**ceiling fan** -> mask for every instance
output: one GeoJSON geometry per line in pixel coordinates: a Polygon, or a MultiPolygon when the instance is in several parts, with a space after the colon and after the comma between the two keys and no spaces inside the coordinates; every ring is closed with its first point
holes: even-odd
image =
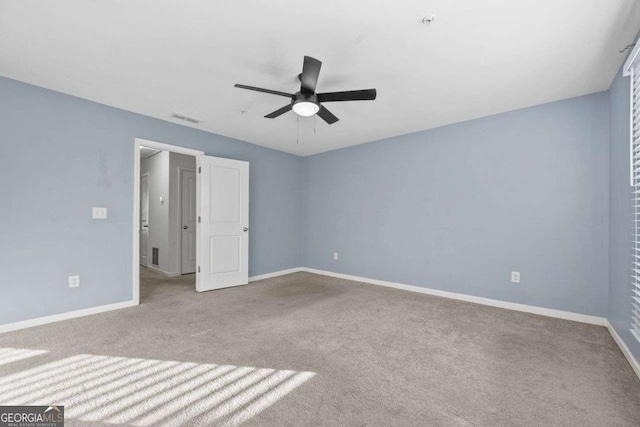
{"type": "Polygon", "coordinates": [[[302,73],[298,76],[301,83],[301,90],[293,94],[267,89],[239,84],[235,84],[234,87],[250,90],[282,96],[290,98],[291,103],[265,116],[265,118],[273,119],[291,110],[302,116],[313,116],[315,113],[330,125],[340,120],[321,104],[330,102],[376,100],[376,89],[347,91],[323,93],[315,93],[322,62],[309,56],[304,56],[303,69],[302,73]]]}

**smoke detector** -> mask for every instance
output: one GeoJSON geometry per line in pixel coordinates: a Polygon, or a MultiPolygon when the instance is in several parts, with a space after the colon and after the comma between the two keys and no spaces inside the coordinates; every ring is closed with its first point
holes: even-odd
{"type": "Polygon", "coordinates": [[[435,20],[435,16],[433,15],[427,15],[422,18],[422,23],[426,25],[428,25],[434,22],[435,20]]]}
{"type": "Polygon", "coordinates": [[[182,113],[172,112],[171,117],[181,120],[196,124],[201,122],[201,120],[181,114],[182,113]]]}

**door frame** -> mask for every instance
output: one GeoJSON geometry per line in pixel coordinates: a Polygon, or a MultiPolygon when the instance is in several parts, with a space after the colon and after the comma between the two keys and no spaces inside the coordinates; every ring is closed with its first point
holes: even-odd
{"type": "MultiPolygon", "coordinates": [[[[180,202],[179,213],[178,234],[180,241],[180,274],[186,274],[182,272],[182,257],[184,248],[182,243],[182,228],[183,224],[182,199],[183,194],[182,190],[183,178],[182,173],[185,171],[193,172],[196,176],[196,181],[197,183],[197,164],[196,168],[188,168],[178,167],[179,185],[178,198],[180,202]]],[[[197,245],[197,219],[196,221],[196,247],[197,245]]],[[[199,197],[198,190],[196,187],[196,200],[199,197]]],[[[196,201],[196,209],[198,209],[198,205],[196,201]]],[[[196,248],[196,255],[197,253],[197,246],[196,248]]]]}
{"type": "MultiPolygon", "coordinates": [[[[140,304],[140,266],[139,262],[140,252],[140,179],[141,163],[140,148],[141,146],[193,156],[196,158],[196,164],[200,156],[205,156],[203,151],[191,149],[150,140],[135,138],[134,143],[134,186],[133,190],[134,194],[133,225],[133,282],[132,286],[133,294],[133,301],[136,305],[140,304]]],[[[197,191],[196,199],[198,205],[199,196],[197,191]]]]}

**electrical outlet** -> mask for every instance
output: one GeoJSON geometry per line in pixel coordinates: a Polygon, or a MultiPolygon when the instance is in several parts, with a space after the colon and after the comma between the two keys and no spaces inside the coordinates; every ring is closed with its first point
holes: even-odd
{"type": "Polygon", "coordinates": [[[520,272],[511,272],[511,282],[514,283],[520,283],[521,275],[520,277],[520,272]]]}
{"type": "Polygon", "coordinates": [[[338,260],[339,259],[338,252],[334,252],[333,254],[333,258],[334,260],[338,260]]]}
{"type": "Polygon", "coordinates": [[[80,280],[79,275],[75,275],[73,276],[69,276],[68,283],[69,281],[69,287],[71,288],[75,288],[80,286],[80,280]]]}
{"type": "Polygon", "coordinates": [[[107,217],[107,208],[105,207],[93,207],[92,210],[92,218],[95,219],[106,219],[107,217]]]}

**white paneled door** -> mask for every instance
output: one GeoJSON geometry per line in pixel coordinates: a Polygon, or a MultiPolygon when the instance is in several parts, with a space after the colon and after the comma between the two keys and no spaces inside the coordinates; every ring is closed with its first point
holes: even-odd
{"type": "Polygon", "coordinates": [[[200,220],[198,224],[198,269],[196,279],[196,288],[199,292],[240,285],[248,283],[249,194],[249,162],[204,156],[199,156],[198,161],[199,173],[197,174],[200,220]]]}
{"type": "Polygon", "coordinates": [[[196,175],[195,171],[189,170],[181,170],[180,179],[181,193],[181,274],[188,274],[196,272],[196,221],[197,217],[196,210],[196,175]]]}

